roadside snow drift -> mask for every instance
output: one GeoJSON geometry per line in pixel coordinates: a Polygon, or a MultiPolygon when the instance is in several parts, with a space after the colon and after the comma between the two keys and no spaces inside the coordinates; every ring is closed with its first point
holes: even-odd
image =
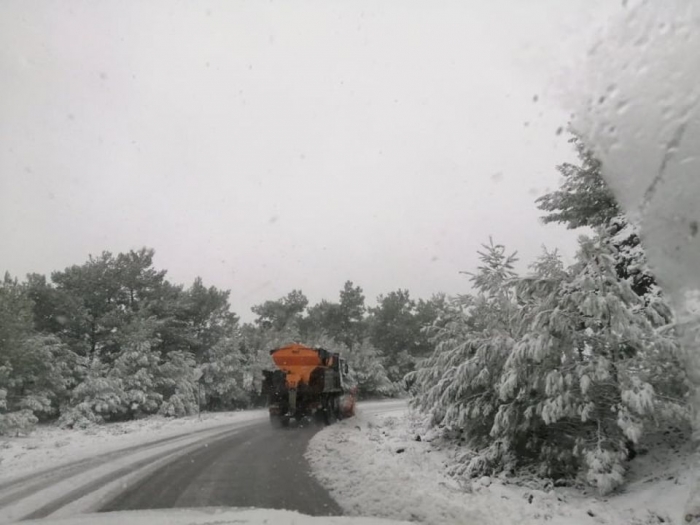
{"type": "Polygon", "coordinates": [[[237,509],[204,508],[200,509],[178,509],[120,512],[82,515],[64,519],[53,519],[23,522],[27,524],[44,525],[117,525],[127,524],[134,525],[315,525],[409,525],[404,523],[370,518],[363,519],[339,517],[312,517],[291,511],[263,509],[237,509]]]}
{"type": "Polygon", "coordinates": [[[306,456],[315,474],[347,514],[353,516],[373,516],[438,525],[442,524],[489,525],[546,523],[568,525],[624,524],[628,525],[681,524],[681,510],[690,470],[683,463],[688,457],[686,450],[670,451],[666,456],[649,452],[633,462],[628,476],[631,480],[622,493],[602,499],[571,488],[538,488],[522,479],[485,477],[475,480],[455,479],[446,474],[456,451],[447,447],[442,448],[430,433],[422,431],[422,427],[406,409],[386,413],[360,406],[357,416],[326,428],[312,439],[306,456]]]}

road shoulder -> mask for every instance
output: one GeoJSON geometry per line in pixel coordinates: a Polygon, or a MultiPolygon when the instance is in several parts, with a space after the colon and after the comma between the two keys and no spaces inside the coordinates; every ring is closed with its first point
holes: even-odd
{"type": "Polygon", "coordinates": [[[677,522],[672,519],[682,507],[688,473],[679,457],[675,463],[649,454],[635,464],[634,480],[627,485],[624,492],[604,499],[569,488],[537,488],[518,478],[487,478],[468,480],[451,477],[446,473],[454,460],[455,449],[444,446],[420,425],[419,421],[406,411],[363,410],[360,406],[356,417],[326,428],[311,440],[307,453],[314,474],[329,491],[346,513],[351,516],[370,516],[435,524],[474,524],[493,525],[507,523],[539,525],[544,522],[564,525],[631,524],[640,525],[677,522]]]}

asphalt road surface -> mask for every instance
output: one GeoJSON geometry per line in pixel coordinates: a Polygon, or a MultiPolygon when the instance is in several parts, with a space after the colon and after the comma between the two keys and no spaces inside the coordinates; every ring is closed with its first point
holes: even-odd
{"type": "Polygon", "coordinates": [[[313,423],[281,429],[273,429],[267,420],[232,435],[204,442],[195,449],[156,470],[126,489],[113,500],[102,507],[101,511],[222,506],[233,507],[250,507],[295,510],[311,516],[341,515],[341,510],[327,492],[313,477],[304,456],[309,440],[321,427],[313,423]]]}

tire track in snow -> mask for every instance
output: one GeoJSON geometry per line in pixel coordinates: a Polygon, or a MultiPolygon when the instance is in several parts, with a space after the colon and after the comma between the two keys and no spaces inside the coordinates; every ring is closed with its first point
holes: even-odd
{"type": "Polygon", "coordinates": [[[168,437],[98,455],[5,481],[0,486],[0,523],[7,523],[31,517],[43,517],[123,476],[169,456],[176,456],[190,449],[201,445],[208,439],[227,437],[253,425],[260,424],[259,418],[251,421],[236,422],[168,437]]]}

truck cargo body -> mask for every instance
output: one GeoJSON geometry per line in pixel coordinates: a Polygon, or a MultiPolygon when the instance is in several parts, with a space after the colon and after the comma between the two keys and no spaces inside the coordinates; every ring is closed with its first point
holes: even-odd
{"type": "Polygon", "coordinates": [[[337,353],[332,353],[320,348],[312,348],[299,344],[292,344],[271,351],[270,354],[277,369],[263,371],[263,383],[262,393],[267,396],[271,423],[276,426],[286,426],[292,418],[299,421],[306,417],[311,417],[329,424],[341,417],[340,400],[344,393],[343,377],[348,368],[337,353]]]}

